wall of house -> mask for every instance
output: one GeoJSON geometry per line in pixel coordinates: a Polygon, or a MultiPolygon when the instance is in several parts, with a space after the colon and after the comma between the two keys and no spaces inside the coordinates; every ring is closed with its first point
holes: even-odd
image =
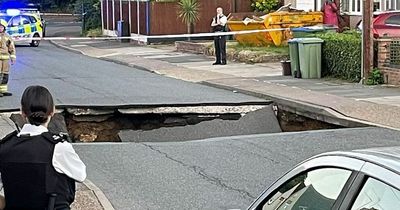
{"type": "Polygon", "coordinates": [[[291,3],[294,8],[296,5],[297,0],[285,0],[284,3],[286,5],[290,3],[291,3]]]}
{"type": "Polygon", "coordinates": [[[393,63],[391,63],[391,50],[390,45],[394,42],[392,41],[396,41],[400,42],[400,38],[395,38],[391,39],[380,39],[376,40],[377,42],[377,47],[378,51],[377,56],[377,66],[381,71],[384,75],[385,82],[389,84],[396,85],[400,85],[400,66],[398,65],[393,65],[393,63]]]}

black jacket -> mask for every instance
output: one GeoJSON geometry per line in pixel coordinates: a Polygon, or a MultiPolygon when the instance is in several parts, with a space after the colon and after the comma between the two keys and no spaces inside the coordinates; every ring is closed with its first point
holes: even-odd
{"type": "Polygon", "coordinates": [[[52,162],[55,145],[66,140],[62,136],[47,132],[37,136],[17,136],[17,132],[13,132],[0,142],[0,172],[3,183],[6,202],[6,210],[15,210],[19,209],[30,210],[37,209],[43,210],[43,205],[47,207],[47,195],[54,193],[57,194],[55,209],[69,208],[70,204],[74,201],[75,193],[75,181],[64,174],[58,173],[53,167],[52,162]]]}

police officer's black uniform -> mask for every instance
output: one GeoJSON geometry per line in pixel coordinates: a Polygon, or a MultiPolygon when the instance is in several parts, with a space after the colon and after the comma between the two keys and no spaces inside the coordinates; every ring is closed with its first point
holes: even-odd
{"type": "Polygon", "coordinates": [[[43,191],[48,194],[56,194],[55,205],[55,209],[60,210],[68,210],[70,205],[74,201],[75,193],[75,181],[64,174],[59,173],[53,168],[52,161],[55,145],[66,140],[64,136],[46,132],[36,136],[25,135],[17,136],[18,132],[13,132],[3,139],[0,143],[0,169],[6,202],[6,210],[43,210],[47,208],[48,202],[47,197],[38,197],[38,192],[43,191]],[[35,186],[34,183],[38,183],[37,179],[41,179],[45,180],[45,186],[35,186]]]}
{"type": "MultiPolygon", "coordinates": [[[[215,52],[216,56],[216,62],[213,64],[221,64],[225,65],[226,63],[226,36],[215,36],[214,39],[215,52]]],[[[224,32],[226,27],[221,25],[212,26],[213,32],[224,32]]],[[[217,24],[217,18],[216,16],[213,20],[215,21],[215,24],[217,24]]],[[[226,17],[224,15],[220,15],[220,20],[222,17],[226,17]]]]}

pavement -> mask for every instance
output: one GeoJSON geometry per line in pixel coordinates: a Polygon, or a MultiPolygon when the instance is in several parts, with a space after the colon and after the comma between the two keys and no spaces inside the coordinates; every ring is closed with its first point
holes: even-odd
{"type": "Polygon", "coordinates": [[[316,106],[330,113],[338,118],[347,118],[354,119],[367,124],[396,129],[400,129],[400,89],[392,86],[367,86],[330,79],[296,79],[289,76],[282,76],[280,63],[249,64],[230,62],[225,66],[212,66],[213,58],[194,54],[176,52],[174,47],[168,46],[136,46],[132,44],[113,41],[97,41],[58,41],[53,43],[60,47],[92,57],[113,62],[148,71],[169,77],[225,89],[235,92],[239,92],[296,106],[300,103],[310,107],[316,106]]]}

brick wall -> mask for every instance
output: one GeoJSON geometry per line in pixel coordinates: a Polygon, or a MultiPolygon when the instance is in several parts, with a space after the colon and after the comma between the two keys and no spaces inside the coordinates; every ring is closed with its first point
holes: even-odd
{"type": "Polygon", "coordinates": [[[400,40],[400,38],[396,38],[392,39],[380,39],[376,40],[377,42],[377,46],[378,50],[377,55],[377,66],[381,71],[384,75],[385,83],[396,85],[400,85],[400,68],[398,67],[391,66],[390,61],[390,44],[391,44],[393,40],[400,40]]]}

